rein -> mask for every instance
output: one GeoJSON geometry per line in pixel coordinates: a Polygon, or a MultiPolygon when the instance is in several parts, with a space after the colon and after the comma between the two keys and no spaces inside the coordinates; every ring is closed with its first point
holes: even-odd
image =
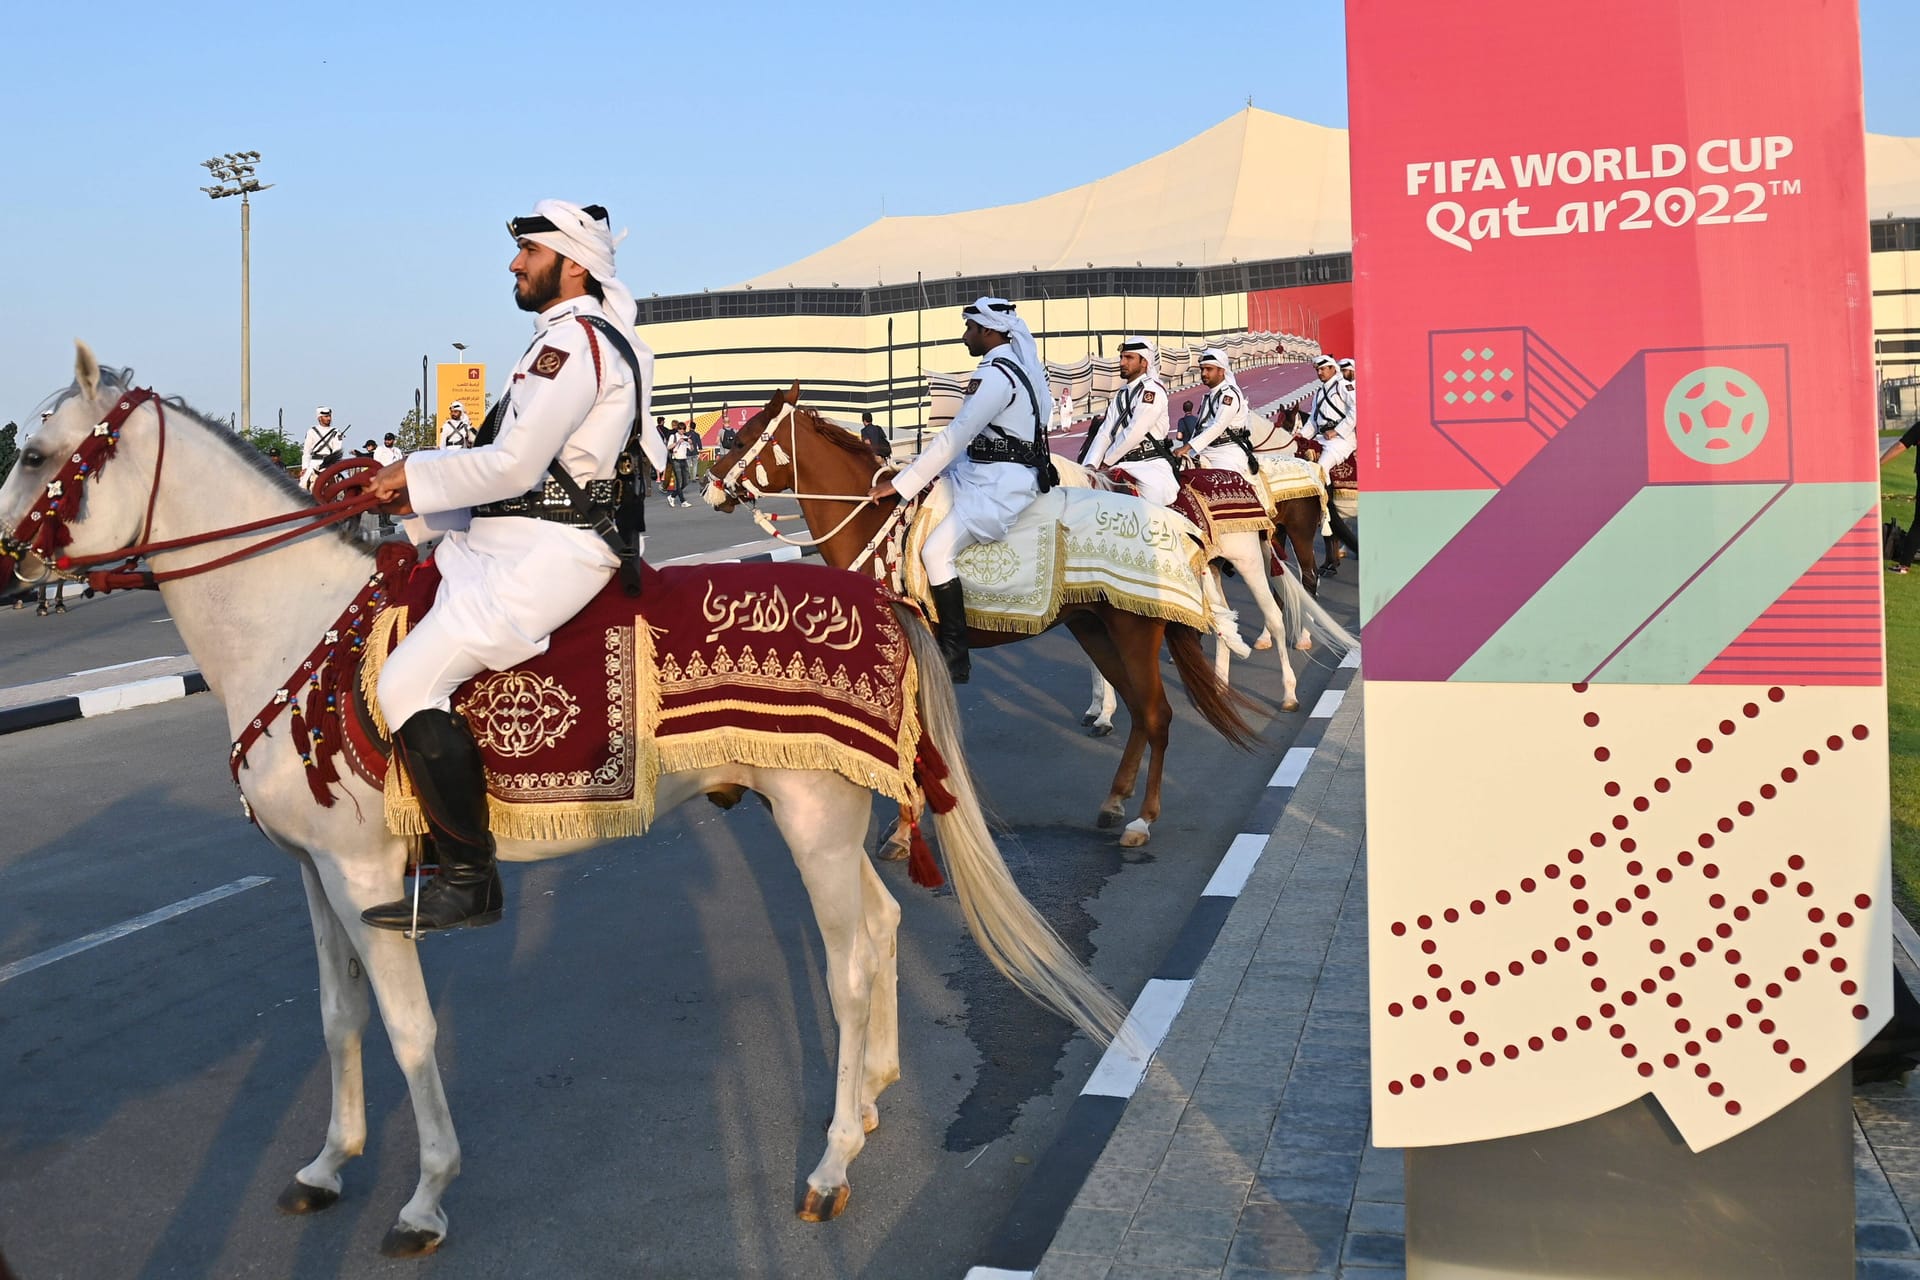
{"type": "Polygon", "coordinates": [[[151,389],[143,388],[126,393],[75,449],[10,535],[0,535],[0,567],[19,578],[19,567],[30,555],[45,566],[38,577],[18,579],[31,586],[56,573],[71,580],[84,579],[90,588],[101,593],[119,589],[156,589],[160,584],[208,572],[251,557],[322,528],[351,519],[379,505],[371,492],[349,493],[360,473],[373,464],[359,460],[338,463],[326,470],[315,487],[324,499],[320,504],[241,524],[172,539],[150,540],[164,464],[167,434],[165,404],[151,389]],[[158,427],[155,470],[139,535],[133,543],[108,553],[74,558],[59,553],[73,540],[69,522],[78,515],[87,482],[97,480],[117,451],[124,424],[137,408],[152,403],[158,427]],[[136,568],[137,562],[154,554],[200,546],[289,523],[294,527],[209,561],[164,572],[136,568]],[[120,560],[118,568],[102,567],[120,560]]]}
{"type": "MultiPolygon", "coordinates": [[[[724,494],[750,507],[753,520],[763,531],[784,544],[804,548],[820,546],[838,536],[868,505],[876,505],[865,495],[810,493],[800,491],[798,417],[795,404],[787,402],[724,476],[712,480],[724,494]],[[798,518],[761,511],[759,501],[770,497],[855,503],[846,516],[828,532],[809,539],[779,533],[778,520],[798,518]],[[791,491],[769,492],[764,488],[765,470],[761,467],[759,484],[746,471],[767,447],[773,446],[776,463],[790,464],[793,470],[793,485],[791,491]],[[782,424],[787,426],[793,449],[789,457],[775,441],[782,424]]],[[[883,523],[880,531],[848,568],[856,571],[875,555],[882,542],[900,521],[910,505],[902,501],[883,523]]],[[[888,469],[884,465],[876,469],[868,483],[875,481],[888,469]]]]}
{"type": "MultiPolygon", "coordinates": [[[[342,461],[324,470],[314,486],[321,503],[246,523],[172,539],[150,540],[165,456],[166,406],[149,388],[127,392],[76,448],[10,535],[0,535],[0,581],[9,576],[31,586],[52,575],[85,580],[93,590],[157,589],[160,584],[205,573],[263,553],[326,526],[354,518],[379,504],[370,491],[355,493],[371,460],[342,461]],[[97,479],[117,451],[125,421],[141,406],[152,403],[158,424],[155,472],[137,541],[107,554],[74,558],[59,553],[73,540],[69,522],[79,514],[87,482],[97,479]],[[180,569],[163,572],[135,568],[139,561],[154,554],[195,547],[288,524],[293,527],[222,556],[180,569]],[[38,578],[19,578],[18,566],[29,557],[41,562],[38,578]],[[117,569],[87,568],[123,560],[117,569]]],[[[413,566],[413,548],[397,547],[377,554],[375,571],[301,664],[242,731],[230,750],[229,766],[236,786],[248,752],[283,711],[290,711],[297,746],[313,797],[325,808],[335,803],[331,785],[341,780],[332,760],[340,748],[341,719],[371,620],[390,599],[389,584],[413,566]]],[[[243,793],[242,802],[250,820],[254,817],[243,793]]]]}

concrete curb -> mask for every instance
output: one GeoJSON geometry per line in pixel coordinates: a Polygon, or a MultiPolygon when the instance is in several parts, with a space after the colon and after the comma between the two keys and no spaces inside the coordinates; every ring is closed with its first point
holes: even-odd
{"type": "MultiPolygon", "coordinates": [[[[173,700],[208,691],[208,685],[197,669],[185,673],[148,678],[0,709],[0,736],[173,700]]],[[[817,548],[776,545],[744,554],[727,554],[751,547],[765,547],[766,543],[754,543],[662,561],[663,565],[739,562],[744,563],[798,560],[804,555],[818,555],[817,548]]]]}
{"type": "Polygon", "coordinates": [[[1110,1046],[1070,1108],[1056,1140],[1039,1161],[1017,1205],[1003,1221],[966,1280],[1030,1280],[1097,1159],[1102,1154],[1155,1051],[1172,1024],[1233,905],[1270,840],[1346,692],[1358,674],[1360,654],[1356,649],[1341,662],[1273,775],[1268,786],[1225,851],[1176,938],[1131,1008],[1125,1025],[1135,1040],[1131,1050],[1110,1046]]]}

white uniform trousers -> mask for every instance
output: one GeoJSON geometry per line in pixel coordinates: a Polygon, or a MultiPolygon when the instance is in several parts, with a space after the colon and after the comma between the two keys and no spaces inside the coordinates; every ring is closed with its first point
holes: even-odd
{"type": "Polygon", "coordinates": [[[970,529],[957,511],[950,511],[930,532],[922,546],[922,561],[928,575],[928,586],[940,586],[955,579],[958,575],[957,556],[969,546],[989,540],[978,536],[970,529]]]}
{"type": "Polygon", "coordinates": [[[1199,463],[1204,468],[1231,471],[1252,480],[1252,473],[1249,467],[1247,454],[1237,443],[1214,444],[1198,453],[1199,463]]]}
{"type": "Polygon", "coordinates": [[[431,708],[449,711],[451,696],[463,683],[482,672],[506,670],[546,651],[551,633],[582,610],[600,592],[619,565],[615,556],[593,532],[521,517],[488,517],[474,520],[469,530],[446,533],[433,555],[443,577],[432,607],[388,657],[379,677],[377,698],[389,731],[396,730],[418,711],[431,708]]]}
{"type": "Polygon", "coordinates": [[[1171,465],[1162,458],[1155,457],[1147,460],[1119,463],[1118,467],[1134,478],[1142,498],[1156,505],[1168,507],[1177,499],[1179,491],[1178,480],[1171,465]]]}
{"type": "Polygon", "coordinates": [[[1330,475],[1333,468],[1353,455],[1356,450],[1356,439],[1337,434],[1332,437],[1321,437],[1322,451],[1319,460],[1320,466],[1330,475]]]}

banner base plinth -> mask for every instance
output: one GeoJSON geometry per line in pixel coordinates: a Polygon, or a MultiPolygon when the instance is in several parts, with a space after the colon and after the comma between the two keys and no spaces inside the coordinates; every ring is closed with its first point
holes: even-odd
{"type": "Polygon", "coordinates": [[[1844,1068],[1753,1129],[1698,1154],[1692,1153],[1650,1096],[1574,1125],[1492,1141],[1407,1150],[1407,1272],[1408,1280],[1483,1280],[1490,1276],[1547,1280],[1754,1280],[1758,1277],[1845,1278],[1854,1276],[1855,1219],[1850,1068],[1844,1068]]]}

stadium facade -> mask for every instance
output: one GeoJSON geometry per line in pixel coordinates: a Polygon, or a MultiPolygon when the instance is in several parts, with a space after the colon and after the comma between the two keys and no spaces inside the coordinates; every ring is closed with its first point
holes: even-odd
{"type": "MultiPolygon", "coordinates": [[[[657,352],[655,411],[673,418],[762,403],[774,391],[799,380],[810,405],[847,420],[866,410],[897,433],[937,424],[927,375],[962,373],[974,363],[959,342],[956,309],[984,293],[1017,300],[1050,364],[1111,360],[1121,336],[1141,332],[1176,350],[1246,333],[1296,334],[1340,355],[1353,348],[1352,262],[1346,133],[1249,107],[1190,140],[1116,174],[1033,201],[942,215],[884,217],[811,256],[726,289],[640,300],[640,334],[657,352]]],[[[1920,415],[1920,139],[1867,135],[1875,364],[1905,417],[1920,415]]]]}

